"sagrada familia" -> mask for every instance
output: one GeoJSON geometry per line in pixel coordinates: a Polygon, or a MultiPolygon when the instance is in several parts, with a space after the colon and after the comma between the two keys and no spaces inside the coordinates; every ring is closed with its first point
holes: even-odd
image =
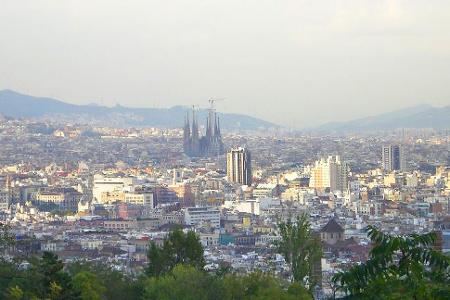
{"type": "Polygon", "coordinates": [[[190,157],[212,157],[224,154],[224,146],[220,130],[219,118],[216,112],[210,109],[207,117],[206,132],[204,136],[199,137],[199,126],[193,109],[192,114],[192,127],[189,118],[189,114],[187,114],[184,127],[184,139],[183,141],[184,153],[190,157]]]}

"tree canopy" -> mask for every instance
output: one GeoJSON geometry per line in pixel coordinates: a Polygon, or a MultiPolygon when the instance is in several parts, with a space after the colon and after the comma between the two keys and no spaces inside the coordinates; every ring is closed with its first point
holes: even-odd
{"type": "Polygon", "coordinates": [[[305,214],[298,216],[293,223],[290,218],[287,222],[279,222],[278,227],[281,238],[276,244],[278,252],[282,254],[291,268],[293,281],[303,284],[308,277],[310,288],[315,285],[313,273],[314,264],[321,259],[322,253],[320,242],[313,234],[310,227],[310,224],[305,214]]]}
{"type": "Polygon", "coordinates": [[[159,276],[168,272],[179,264],[185,264],[190,265],[200,270],[204,267],[205,264],[203,252],[203,248],[198,237],[195,232],[191,231],[185,233],[179,228],[177,228],[169,233],[167,238],[163,241],[163,247],[158,247],[152,240],[148,253],[148,257],[149,263],[146,272],[148,276],[159,276]]]}
{"type": "Polygon", "coordinates": [[[450,289],[449,272],[450,258],[434,248],[437,236],[434,232],[420,235],[414,234],[403,236],[393,236],[382,232],[373,226],[368,226],[366,230],[373,244],[369,259],[365,263],[353,266],[349,270],[336,274],[333,279],[337,285],[349,298],[362,299],[450,299],[450,289]]]}
{"type": "MultiPolygon", "coordinates": [[[[20,260],[0,260],[0,299],[23,300],[27,299],[42,300],[75,299],[79,300],[160,299],[212,299],[216,300],[291,299],[312,299],[311,293],[304,286],[305,278],[310,277],[311,267],[316,247],[309,225],[304,218],[298,217],[295,223],[281,223],[282,240],[278,245],[280,251],[292,262],[298,259],[306,259],[310,264],[297,263],[296,267],[301,268],[296,274],[293,282],[288,282],[269,273],[257,272],[246,274],[235,274],[227,268],[213,274],[204,271],[203,248],[194,232],[185,233],[178,229],[170,233],[160,249],[153,243],[149,251],[149,270],[140,276],[131,277],[103,263],[79,261],[64,265],[54,253],[44,252],[38,257],[27,258],[28,267],[22,267],[20,260]]],[[[449,258],[433,248],[437,234],[431,233],[420,235],[394,236],[386,234],[369,225],[367,232],[374,245],[367,262],[353,267],[336,275],[333,280],[348,299],[450,299],[449,258]]],[[[10,236],[8,228],[4,228],[6,236],[10,236]]]]}
{"type": "Polygon", "coordinates": [[[296,283],[290,285],[271,275],[257,272],[246,275],[227,274],[223,277],[218,277],[199,270],[189,265],[176,265],[170,272],[158,277],[152,277],[147,280],[144,288],[143,299],[154,299],[169,300],[173,299],[196,300],[247,300],[256,299],[311,300],[313,299],[306,289],[296,283]]]}

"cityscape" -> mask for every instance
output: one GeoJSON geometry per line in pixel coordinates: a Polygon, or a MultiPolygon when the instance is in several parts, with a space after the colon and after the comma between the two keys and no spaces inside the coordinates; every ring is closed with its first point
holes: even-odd
{"type": "MultiPolygon", "coordinates": [[[[278,223],[306,214],[310,223],[312,233],[320,238],[322,253],[314,275],[319,279],[314,294],[320,298],[329,297],[334,292],[331,278],[340,271],[367,260],[372,246],[364,230],[370,224],[390,234],[401,235],[412,233],[419,234],[435,231],[439,233],[439,250],[447,254],[450,250],[450,154],[450,138],[448,131],[424,130],[396,130],[375,134],[323,135],[305,135],[295,132],[280,132],[273,136],[264,132],[247,135],[236,133],[224,133],[215,145],[223,145],[226,152],[217,151],[223,146],[217,146],[214,151],[193,152],[186,144],[189,127],[162,130],[157,128],[128,129],[97,127],[17,120],[3,120],[1,126],[1,221],[10,226],[17,240],[9,255],[33,254],[51,250],[66,264],[79,260],[105,263],[132,277],[144,271],[147,264],[150,241],[160,246],[174,227],[195,232],[204,250],[205,269],[214,273],[224,264],[240,275],[261,270],[288,280],[290,276],[290,264],[277,253],[276,242],[280,240],[278,223]]],[[[204,129],[207,138],[211,130],[209,121],[204,129]]],[[[220,130],[217,122],[213,127],[217,137],[220,130]]]]}
{"type": "Polygon", "coordinates": [[[41,1],[6,1],[0,4],[0,263],[0,299],[11,300],[335,300],[436,300],[450,299],[450,20],[450,4],[443,1],[241,1],[115,1],[41,1]]]}

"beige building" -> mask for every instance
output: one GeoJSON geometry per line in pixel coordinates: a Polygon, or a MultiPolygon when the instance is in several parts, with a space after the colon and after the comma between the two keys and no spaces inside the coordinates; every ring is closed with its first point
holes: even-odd
{"type": "Polygon", "coordinates": [[[115,231],[126,231],[138,228],[138,224],[136,220],[105,220],[103,225],[105,229],[107,229],[115,231]]]}
{"type": "Polygon", "coordinates": [[[103,192],[101,195],[101,203],[109,203],[124,202],[136,205],[140,205],[154,208],[154,201],[153,192],[147,191],[136,191],[132,192],[118,191],[113,191],[111,192],[103,192]]]}
{"type": "Polygon", "coordinates": [[[59,187],[55,188],[48,188],[40,189],[36,196],[36,200],[41,204],[51,204],[58,205],[59,209],[77,211],[79,202],[82,196],[82,194],[77,191],[73,188],[69,187],[59,187]]]}
{"type": "Polygon", "coordinates": [[[137,191],[135,192],[125,193],[125,196],[124,201],[131,204],[144,206],[152,208],[155,206],[153,194],[152,192],[137,191]]]}
{"type": "Polygon", "coordinates": [[[309,186],[313,188],[319,189],[323,189],[330,188],[331,192],[338,191],[344,191],[347,189],[348,179],[348,167],[346,163],[341,160],[339,156],[330,156],[326,159],[323,158],[315,162],[314,166],[311,169],[311,176],[309,186]]]}

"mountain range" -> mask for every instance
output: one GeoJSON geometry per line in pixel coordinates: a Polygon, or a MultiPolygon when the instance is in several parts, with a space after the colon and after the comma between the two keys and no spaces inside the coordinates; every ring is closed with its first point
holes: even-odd
{"type": "Polygon", "coordinates": [[[327,123],[308,130],[317,131],[355,132],[385,130],[404,128],[423,128],[446,129],[450,129],[450,106],[439,107],[435,107],[425,104],[419,105],[390,112],[368,117],[355,119],[355,120],[340,122],[333,122],[327,123]]]}
{"type": "MultiPolygon", "coordinates": [[[[186,114],[192,110],[184,106],[176,106],[169,108],[132,108],[119,105],[112,107],[103,106],[95,104],[83,105],[70,104],[56,99],[26,95],[10,90],[0,90],[0,114],[5,117],[16,118],[30,118],[40,120],[57,120],[78,123],[88,123],[103,126],[119,126],[123,127],[136,126],[171,128],[182,127],[186,114]]],[[[450,105],[443,107],[437,107],[424,104],[377,115],[343,122],[331,122],[312,128],[305,129],[305,131],[328,132],[354,132],[384,130],[400,128],[423,128],[450,129],[450,105]]],[[[219,113],[221,128],[232,130],[238,129],[251,130],[273,128],[281,127],[270,122],[243,114],[219,113]]],[[[204,125],[208,109],[198,109],[197,113],[199,124],[204,125]]]]}
{"type": "MultiPolygon", "coordinates": [[[[119,105],[112,107],[108,107],[95,104],[83,105],[70,104],[56,99],[26,95],[10,90],[0,90],[0,112],[3,116],[13,118],[30,118],[40,120],[57,120],[79,123],[89,123],[104,126],[119,126],[124,127],[135,126],[139,126],[170,128],[182,127],[187,113],[192,110],[184,106],[176,106],[169,108],[132,108],[119,105]]],[[[238,129],[249,130],[264,129],[279,126],[269,122],[253,117],[241,114],[221,113],[217,113],[220,118],[221,127],[227,129],[238,129]]],[[[208,111],[207,109],[198,109],[196,112],[200,124],[204,124],[208,111]]]]}

